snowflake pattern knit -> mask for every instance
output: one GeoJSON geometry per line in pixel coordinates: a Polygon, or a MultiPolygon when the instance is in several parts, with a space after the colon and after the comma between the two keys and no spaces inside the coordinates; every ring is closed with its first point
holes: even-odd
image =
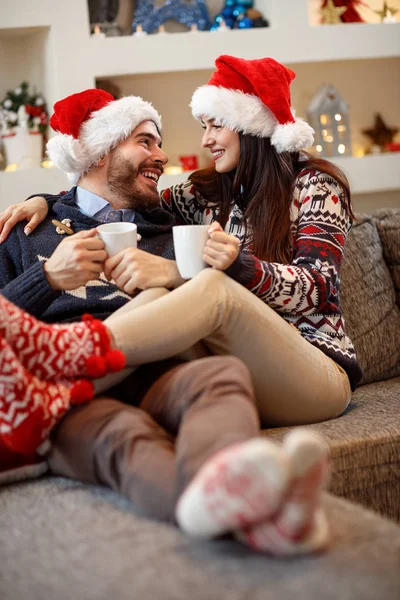
{"type": "Polygon", "coordinates": [[[36,451],[49,434],[52,429],[72,405],[87,402],[93,397],[93,386],[88,380],[77,380],[73,382],[61,381],[57,383],[44,382],[29,373],[21,364],[13,350],[6,340],[0,336],[0,444],[17,453],[29,455],[36,451]]]}
{"type": "MultiPolygon", "coordinates": [[[[251,233],[246,240],[243,213],[236,204],[232,209],[224,230],[238,238],[241,243],[241,251],[235,263],[227,270],[227,274],[243,285],[282,316],[285,320],[294,325],[303,337],[337,362],[347,372],[353,390],[361,378],[362,371],[357,361],[353,344],[346,334],[343,316],[339,306],[340,270],[345,242],[351,223],[345,205],[344,191],[337,181],[329,175],[305,168],[299,175],[295,184],[291,207],[291,227],[293,239],[293,256],[290,265],[259,260],[252,252],[251,233]]],[[[218,214],[216,208],[208,208],[189,180],[162,192],[162,206],[175,215],[178,222],[186,224],[207,224],[216,220],[218,214]]]]}
{"type": "Polygon", "coordinates": [[[83,322],[64,325],[51,325],[39,321],[10,302],[0,295],[0,335],[6,338],[24,367],[31,373],[43,380],[50,381],[61,379],[68,379],[79,376],[102,377],[108,372],[119,371],[125,366],[125,358],[122,352],[110,348],[111,343],[108,331],[102,322],[94,319],[89,315],[83,316],[83,322]]]}

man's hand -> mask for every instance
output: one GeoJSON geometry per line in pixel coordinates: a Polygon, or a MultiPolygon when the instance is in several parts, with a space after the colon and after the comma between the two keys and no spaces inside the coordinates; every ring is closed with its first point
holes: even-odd
{"type": "Polygon", "coordinates": [[[53,290],[72,290],[84,285],[89,281],[99,279],[100,274],[103,270],[105,261],[107,257],[103,241],[98,238],[96,229],[90,229],[64,238],[48,260],[44,263],[44,268],[47,279],[50,285],[53,290]]]}
{"type": "Polygon", "coordinates": [[[175,261],[166,259],[135,248],[129,248],[120,252],[106,261],[104,271],[105,275],[108,280],[114,280],[118,288],[131,295],[138,289],[143,290],[154,287],[160,287],[173,288],[178,286],[185,281],[180,277],[175,261]]]}
{"type": "Polygon", "coordinates": [[[30,199],[24,202],[8,206],[4,211],[0,213],[0,243],[4,243],[13,227],[20,221],[27,220],[28,222],[24,229],[24,233],[28,235],[44,220],[48,213],[49,208],[46,200],[42,197],[38,196],[30,199]]]}
{"type": "Polygon", "coordinates": [[[236,237],[224,232],[220,224],[215,222],[210,225],[209,234],[209,238],[205,245],[203,258],[205,262],[214,268],[224,271],[234,262],[239,254],[239,241],[236,237]]]}

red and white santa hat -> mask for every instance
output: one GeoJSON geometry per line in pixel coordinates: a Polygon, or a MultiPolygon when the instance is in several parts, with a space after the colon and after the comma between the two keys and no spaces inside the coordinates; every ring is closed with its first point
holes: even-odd
{"type": "Polygon", "coordinates": [[[271,137],[271,143],[278,153],[286,151],[297,151],[312,145],[314,131],[309,124],[300,118],[296,118],[290,102],[290,83],[296,77],[294,72],[271,58],[247,60],[227,55],[222,55],[216,59],[215,64],[217,68],[206,85],[199,87],[194,93],[190,105],[195,119],[209,118],[232,130],[259,137],[271,137]]]}
{"type": "Polygon", "coordinates": [[[151,104],[136,96],[128,96],[117,100],[109,93],[100,89],[89,89],[69,96],[55,103],[54,112],[50,119],[50,126],[58,133],[47,142],[47,154],[56,167],[67,173],[70,181],[74,184],[94,164],[129,136],[140,123],[146,120],[152,120],[161,132],[161,117],[151,104]]]}

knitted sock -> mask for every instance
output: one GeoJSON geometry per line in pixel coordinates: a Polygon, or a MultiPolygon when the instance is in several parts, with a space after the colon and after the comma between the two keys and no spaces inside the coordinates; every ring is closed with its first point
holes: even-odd
{"type": "Polygon", "coordinates": [[[0,443],[15,452],[27,455],[35,452],[49,434],[52,429],[72,405],[80,404],[89,401],[93,396],[93,384],[85,380],[77,380],[73,382],[62,382],[56,383],[44,382],[32,375],[22,366],[13,350],[4,338],[0,338],[0,443]]]}
{"type": "Polygon", "coordinates": [[[259,525],[235,532],[235,537],[244,544],[259,552],[265,552],[272,555],[286,557],[315,553],[325,549],[329,541],[329,529],[325,514],[321,509],[317,509],[311,520],[309,531],[302,539],[292,540],[284,535],[279,529],[273,521],[266,520],[259,525]]]}
{"type": "Polygon", "coordinates": [[[95,319],[90,315],[84,315],[83,322],[63,325],[54,325],[43,323],[8,301],[0,294],[0,335],[5,337],[14,350],[21,363],[33,374],[43,380],[51,381],[64,378],[68,379],[79,376],[102,377],[108,372],[120,371],[125,365],[125,358],[122,352],[115,350],[111,350],[111,338],[106,326],[100,321],[95,319]]]}
{"type": "Polygon", "coordinates": [[[290,473],[289,462],[280,447],[265,439],[257,438],[225,449],[211,457],[202,467],[179,499],[176,510],[176,518],[180,528],[189,535],[206,538],[217,536],[267,519],[276,513],[288,488],[290,473]]]}
{"type": "Polygon", "coordinates": [[[279,555],[290,555],[316,551],[322,549],[327,543],[329,535],[326,519],[320,506],[322,488],[326,482],[328,474],[328,450],[327,446],[321,437],[310,430],[300,428],[292,431],[284,438],[283,449],[289,457],[293,479],[289,487],[288,493],[281,508],[273,520],[261,523],[238,533],[237,537],[255,549],[279,555]]]}

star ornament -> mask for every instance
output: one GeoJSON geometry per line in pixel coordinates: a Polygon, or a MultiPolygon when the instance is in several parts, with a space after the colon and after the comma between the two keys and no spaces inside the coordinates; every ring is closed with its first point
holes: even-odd
{"type": "Polygon", "coordinates": [[[381,10],[377,11],[373,11],[380,17],[382,23],[389,12],[391,16],[394,16],[398,11],[398,9],[391,7],[388,6],[386,0],[385,0],[384,4],[381,10]]]}
{"type": "Polygon", "coordinates": [[[362,130],[362,133],[369,137],[372,141],[373,145],[379,146],[381,150],[385,150],[388,144],[392,143],[395,135],[399,130],[398,128],[390,127],[387,126],[378,112],[375,117],[375,122],[372,128],[362,130]]]}
{"type": "Polygon", "coordinates": [[[321,8],[320,11],[323,18],[323,24],[336,24],[341,23],[341,15],[347,10],[347,6],[335,6],[333,0],[327,0],[325,8],[321,8]]]}

